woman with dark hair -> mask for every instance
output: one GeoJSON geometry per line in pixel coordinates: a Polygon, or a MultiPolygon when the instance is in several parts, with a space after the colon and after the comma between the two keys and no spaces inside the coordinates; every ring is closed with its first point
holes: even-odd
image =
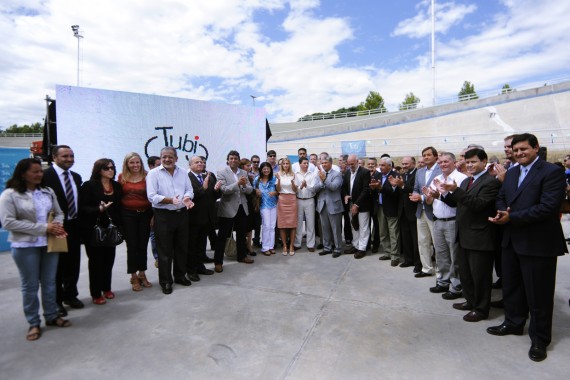
{"type": "Polygon", "coordinates": [[[41,335],[39,309],[38,290],[41,284],[42,305],[47,326],[67,327],[71,325],[69,321],[58,317],[56,297],[56,275],[59,257],[59,253],[47,253],[47,234],[64,239],[67,235],[63,227],[63,213],[58,203],[56,195],[51,188],[41,186],[43,175],[41,162],[33,157],[19,161],[12,176],[6,183],[6,188],[0,196],[0,221],[3,228],[9,231],[8,239],[11,243],[12,256],[18,268],[20,274],[24,313],[29,325],[26,339],[30,341],[39,339],[41,335]],[[53,213],[53,221],[48,223],[48,217],[49,213],[53,213]]]}
{"type": "Polygon", "coordinates": [[[123,162],[122,174],[119,174],[118,181],[122,187],[123,195],[121,201],[121,210],[123,226],[127,248],[127,271],[131,276],[130,282],[132,286],[132,291],[141,291],[145,287],[153,287],[146,277],[145,271],[147,270],[147,250],[150,233],[150,225],[152,214],[151,204],[148,200],[145,180],[147,172],[144,168],[143,161],[138,153],[132,152],[126,155],[123,162]]]}
{"type": "MultiPolygon", "coordinates": [[[[253,248],[252,243],[252,237],[253,231],[255,227],[255,213],[253,204],[253,200],[256,195],[253,191],[251,194],[246,194],[247,203],[249,212],[247,216],[246,233],[246,246],[249,256],[256,256],[256,253],[253,248]]],[[[239,164],[239,168],[245,171],[248,175],[248,179],[253,187],[253,182],[251,176],[248,174],[251,173],[251,161],[246,158],[242,158],[239,164]]]]}
{"type": "Polygon", "coordinates": [[[297,188],[295,181],[295,174],[293,173],[290,161],[286,156],[280,160],[280,169],[276,176],[277,180],[276,184],[276,188],[279,194],[277,213],[278,227],[280,232],[280,236],[283,243],[283,251],[282,253],[285,257],[288,253],[291,257],[295,254],[294,243],[296,233],[298,212],[296,196],[297,188]],[[287,246],[287,240],[289,237],[289,246],[287,246]]]}
{"type": "Polygon", "coordinates": [[[106,299],[113,299],[116,295],[111,291],[112,269],[114,264],[116,247],[103,247],[95,246],[91,240],[95,225],[108,226],[110,217],[114,225],[120,226],[121,220],[120,206],[122,197],[122,186],[114,180],[116,169],[113,159],[101,158],[94,163],[90,180],[83,183],[80,193],[80,215],[82,222],[82,236],[89,262],[88,266],[89,270],[90,292],[94,304],[101,305],[106,303],[106,299]]]}
{"type": "Polygon", "coordinates": [[[274,247],[275,241],[275,229],[277,214],[277,198],[276,183],[271,165],[267,162],[263,162],[260,166],[259,171],[259,176],[255,178],[253,186],[258,197],[260,197],[260,212],[262,220],[262,254],[268,256],[275,253],[274,247]]]}

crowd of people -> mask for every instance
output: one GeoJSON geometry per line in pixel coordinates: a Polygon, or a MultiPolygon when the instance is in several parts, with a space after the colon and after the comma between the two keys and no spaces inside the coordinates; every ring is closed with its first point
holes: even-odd
{"type": "Polygon", "coordinates": [[[553,304],[557,258],[568,251],[558,216],[568,183],[563,169],[540,158],[538,141],[532,133],[505,137],[505,162],[491,161],[482,146],[470,145],[457,156],[451,152],[439,152],[433,147],[426,147],[419,158],[405,156],[397,167],[389,155],[366,158],[351,154],[338,157],[336,166],[328,152],[308,155],[306,148],[298,148],[298,161],[292,164],[286,156],[278,160],[275,150],[268,151],[264,163],[257,154],[248,159],[232,149],[227,155],[225,167],[214,174],[206,169],[206,157],[192,156],[187,169],[179,164],[176,148],[166,147],[147,160],[148,172],[139,153],[126,154],[119,176],[114,161],[105,157],[95,162],[88,182],[70,170],[74,163],[74,151],[67,145],[53,147],[53,164],[44,172],[38,159],[21,159],[0,198],[0,222],[10,233],[12,255],[20,273],[24,312],[29,325],[27,340],[38,340],[41,335],[38,293],[41,284],[41,299],[46,325],[70,327],[66,306],[75,309],[84,307],[77,290],[80,262],[80,245],[84,243],[89,263],[89,287],[93,304],[102,305],[113,299],[112,276],[116,246],[101,246],[93,240],[94,226],[117,225],[124,235],[127,248],[127,270],[134,293],[153,286],[146,277],[148,244],[150,239],[161,292],[171,295],[174,284],[189,286],[201,276],[223,272],[224,255],[234,241],[237,262],[253,265],[257,246],[264,256],[272,256],[280,246],[282,256],[294,256],[305,240],[307,251],[335,258],[347,253],[358,259],[381,252],[378,258],[398,268],[412,267],[415,278],[434,277],[431,293],[439,293],[445,300],[465,299],[450,306],[468,312],[462,317],[467,323],[487,319],[491,306],[504,308],[505,322],[487,329],[489,335],[521,335],[529,315],[530,358],[538,362],[546,358],[546,348],[551,340],[553,304]],[[48,239],[67,239],[67,253],[48,252],[48,239]],[[491,289],[502,288],[503,299],[491,301],[491,289]],[[207,256],[208,240],[214,257],[207,256]],[[499,280],[493,283],[493,267],[499,280]],[[213,262],[213,271],[205,266],[213,262]]]}

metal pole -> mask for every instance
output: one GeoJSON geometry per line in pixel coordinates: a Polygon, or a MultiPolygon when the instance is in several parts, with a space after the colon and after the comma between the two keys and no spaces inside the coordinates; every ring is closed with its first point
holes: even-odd
{"type": "Polygon", "coordinates": [[[435,0],[432,0],[431,3],[432,28],[431,45],[432,43],[432,101],[434,107],[436,104],[436,82],[435,59],[435,0]]]}
{"type": "Polygon", "coordinates": [[[80,39],[84,37],[80,34],[79,27],[79,25],[72,25],[71,27],[75,37],[77,38],[77,86],[79,86],[80,82],[80,39]]]}

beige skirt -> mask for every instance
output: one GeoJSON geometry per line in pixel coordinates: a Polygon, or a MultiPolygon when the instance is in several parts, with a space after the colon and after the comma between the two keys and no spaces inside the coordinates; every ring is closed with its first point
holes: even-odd
{"type": "Polygon", "coordinates": [[[280,194],[278,199],[277,210],[277,228],[297,228],[297,202],[295,194],[280,194]]]}

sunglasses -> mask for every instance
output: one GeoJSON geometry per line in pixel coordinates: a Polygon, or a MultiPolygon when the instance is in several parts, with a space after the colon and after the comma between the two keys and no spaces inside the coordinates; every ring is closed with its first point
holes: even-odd
{"type": "Polygon", "coordinates": [[[276,157],[276,155],[274,154],[270,155],[267,156],[269,157],[276,157]]]}
{"type": "Polygon", "coordinates": [[[258,164],[261,162],[259,161],[252,161],[253,164],[258,164]]]}
{"type": "Polygon", "coordinates": [[[112,171],[110,170],[115,171],[116,169],[116,167],[114,166],[110,166],[112,167],[105,167],[100,170],[107,171],[112,171]]]}

